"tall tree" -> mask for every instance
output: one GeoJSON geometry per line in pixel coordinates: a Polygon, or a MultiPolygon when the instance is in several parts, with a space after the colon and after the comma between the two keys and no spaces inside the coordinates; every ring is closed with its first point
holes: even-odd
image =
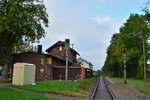
{"type": "Polygon", "coordinates": [[[118,68],[119,64],[118,59],[120,55],[118,54],[121,53],[117,51],[120,51],[117,49],[119,49],[117,45],[118,45],[118,40],[117,42],[119,34],[114,34],[111,39],[109,47],[107,49],[107,55],[103,70],[105,73],[105,74],[113,76],[119,76],[119,66],[118,68]]]}
{"type": "Polygon", "coordinates": [[[119,33],[112,36],[112,41],[111,39],[110,45],[108,48],[107,53],[107,57],[105,62],[104,69],[108,69],[105,71],[109,72],[113,72],[113,76],[117,76],[116,75],[118,72],[116,69],[119,69],[119,72],[120,73],[121,66],[123,66],[123,62],[122,57],[123,57],[121,53],[122,48],[126,48],[127,50],[127,58],[126,56],[127,64],[127,75],[130,77],[136,77],[140,78],[142,77],[143,67],[141,63],[144,63],[142,62],[141,62],[143,57],[142,50],[142,42],[144,38],[145,42],[146,48],[148,44],[147,41],[148,40],[150,35],[149,32],[149,27],[144,15],[135,14],[131,14],[129,18],[120,29],[119,33]],[[117,36],[117,38],[114,37],[117,36]]]}
{"type": "Polygon", "coordinates": [[[8,68],[8,64],[10,57],[10,55],[14,47],[16,47],[16,45],[22,44],[24,41],[33,42],[39,41],[40,38],[44,37],[46,33],[43,27],[43,26],[48,27],[48,14],[46,13],[46,9],[44,5],[42,0],[0,0],[0,56],[2,56],[4,63],[3,72],[3,76],[6,76],[8,68]]]}
{"type": "MultiPolygon", "coordinates": [[[[120,67],[123,66],[123,62],[121,52],[122,47],[127,49],[127,58],[126,56],[127,64],[127,75],[130,77],[143,78],[143,76],[144,66],[143,68],[144,62],[143,51],[145,51],[146,60],[149,57],[150,53],[150,44],[148,40],[150,40],[150,14],[149,9],[150,5],[150,1],[148,1],[145,8],[142,10],[146,13],[143,15],[135,14],[131,14],[127,20],[124,24],[120,29],[118,35],[117,33],[117,38],[113,38],[116,34],[112,36],[112,39],[109,46],[107,50],[107,56],[103,69],[106,72],[113,72],[113,75],[114,77],[117,72],[116,68],[119,67],[119,70],[123,68],[120,67]],[[143,46],[145,46],[145,50],[143,50],[143,46]],[[117,65],[118,64],[120,65],[117,65]]],[[[145,62],[146,64],[146,61],[145,62]]]]}

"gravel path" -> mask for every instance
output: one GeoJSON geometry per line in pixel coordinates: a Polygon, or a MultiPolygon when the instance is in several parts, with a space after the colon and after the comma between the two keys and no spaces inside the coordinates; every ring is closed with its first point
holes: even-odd
{"type": "Polygon", "coordinates": [[[11,83],[0,83],[0,87],[7,86],[11,85],[11,83]]]}
{"type": "Polygon", "coordinates": [[[113,81],[109,79],[111,81],[107,81],[109,87],[112,91],[116,99],[117,100],[150,100],[150,96],[145,96],[145,94],[140,92],[132,86],[129,84],[124,84],[123,82],[121,83],[122,82],[113,81]]]}

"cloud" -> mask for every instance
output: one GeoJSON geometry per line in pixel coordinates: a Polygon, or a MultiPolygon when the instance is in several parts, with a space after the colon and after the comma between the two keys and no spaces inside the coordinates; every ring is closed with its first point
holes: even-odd
{"type": "Polygon", "coordinates": [[[63,41],[67,38],[69,38],[71,43],[75,43],[74,48],[81,56],[82,57],[86,59],[94,65],[95,70],[99,69],[103,66],[106,56],[106,51],[108,46],[110,42],[111,37],[114,33],[118,32],[126,17],[122,18],[123,13],[129,9],[125,8],[123,10],[118,8],[120,6],[116,6],[118,2],[119,1],[120,4],[122,4],[122,0],[99,0],[91,1],[89,0],[88,2],[85,0],[44,0],[44,3],[46,6],[49,17],[50,23],[49,28],[46,29],[47,34],[45,38],[41,39],[41,43],[43,46],[43,50],[47,49],[48,47],[52,45],[56,42],[60,40],[63,41]],[[110,2],[114,2],[112,6],[110,2]]]}
{"type": "Polygon", "coordinates": [[[102,25],[103,24],[107,24],[111,22],[112,20],[112,18],[110,16],[106,15],[99,15],[93,18],[98,24],[102,25]]]}
{"type": "Polygon", "coordinates": [[[104,16],[98,16],[99,18],[103,18],[103,24],[99,22],[99,24],[96,23],[91,20],[90,15],[88,18],[88,13],[86,12],[84,12],[84,16],[83,14],[82,16],[80,11],[76,12],[71,12],[72,8],[68,7],[64,12],[64,9],[60,7],[58,10],[58,8],[54,9],[56,7],[53,7],[54,10],[50,16],[51,20],[50,25],[50,27],[46,30],[48,34],[47,33],[46,37],[41,40],[41,42],[43,45],[44,50],[48,48],[48,47],[52,45],[56,42],[60,40],[63,41],[67,38],[69,38],[71,43],[74,43],[74,49],[78,51],[81,56],[82,57],[86,59],[94,65],[94,69],[96,70],[101,68],[103,66],[106,55],[106,49],[109,43],[112,33],[111,24],[107,24],[112,22],[112,18],[111,18],[107,16],[106,15],[104,20],[104,16]]]}

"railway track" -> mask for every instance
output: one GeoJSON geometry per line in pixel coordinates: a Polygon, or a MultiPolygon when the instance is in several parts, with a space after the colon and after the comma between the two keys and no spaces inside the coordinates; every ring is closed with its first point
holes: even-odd
{"type": "Polygon", "coordinates": [[[105,81],[105,78],[101,76],[98,80],[94,91],[90,100],[115,100],[115,99],[112,93],[109,89],[105,81]]]}

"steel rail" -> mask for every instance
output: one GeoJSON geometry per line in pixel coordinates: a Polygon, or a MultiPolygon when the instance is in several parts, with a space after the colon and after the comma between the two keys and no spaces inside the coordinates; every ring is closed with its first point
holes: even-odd
{"type": "Polygon", "coordinates": [[[110,94],[113,100],[115,100],[115,97],[111,89],[109,88],[105,78],[104,77],[102,78],[110,94]]]}
{"type": "Polygon", "coordinates": [[[95,96],[98,86],[100,81],[100,76],[97,80],[96,85],[93,92],[91,97],[90,100],[93,100],[95,96]]]}
{"type": "Polygon", "coordinates": [[[109,94],[111,95],[109,96],[113,99],[111,100],[115,100],[114,94],[113,93],[108,86],[108,85],[105,78],[101,76],[100,76],[97,81],[97,83],[91,97],[89,100],[94,100],[96,94],[100,81],[100,77],[102,77],[102,81],[103,80],[105,85],[107,89],[109,94]]]}

